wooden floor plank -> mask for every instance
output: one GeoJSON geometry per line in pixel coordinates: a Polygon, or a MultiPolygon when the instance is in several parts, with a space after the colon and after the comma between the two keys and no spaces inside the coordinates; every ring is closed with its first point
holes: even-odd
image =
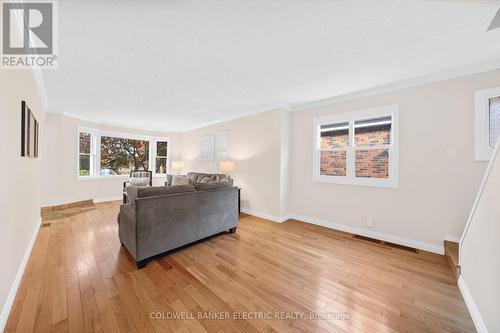
{"type": "Polygon", "coordinates": [[[354,238],[353,235],[292,220],[280,224],[243,214],[236,233],[219,235],[152,261],[142,270],[137,270],[132,258],[118,240],[116,218],[119,202],[96,204],[96,209],[55,221],[51,225],[40,230],[15,300],[5,331],[12,332],[314,332],[475,332],[474,327],[449,265],[445,257],[425,252],[416,253],[354,238]],[[164,319],[154,317],[172,313],[192,315],[191,319],[164,319]],[[347,314],[347,319],[308,317],[313,314],[324,315],[347,314]],[[231,317],[221,320],[205,316],[226,313],[231,317]],[[250,314],[266,314],[272,317],[248,318],[250,314]],[[294,313],[304,314],[306,318],[290,317],[294,313]]]}

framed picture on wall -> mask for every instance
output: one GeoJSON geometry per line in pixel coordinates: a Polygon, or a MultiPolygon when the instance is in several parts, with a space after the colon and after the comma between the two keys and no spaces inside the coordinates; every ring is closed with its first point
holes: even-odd
{"type": "Polygon", "coordinates": [[[32,112],[25,101],[21,101],[21,156],[23,157],[38,158],[39,133],[39,124],[32,112]]]}
{"type": "Polygon", "coordinates": [[[214,135],[208,135],[200,137],[200,156],[201,160],[211,161],[214,160],[214,153],[215,153],[214,149],[215,139],[214,135]]]}
{"type": "Polygon", "coordinates": [[[223,131],[215,133],[215,160],[217,161],[226,160],[227,158],[227,133],[226,131],[223,131]]]}

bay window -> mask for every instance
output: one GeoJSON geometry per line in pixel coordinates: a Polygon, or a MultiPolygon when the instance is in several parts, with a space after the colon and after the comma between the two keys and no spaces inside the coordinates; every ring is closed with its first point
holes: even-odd
{"type": "Polygon", "coordinates": [[[83,128],[79,128],[78,134],[79,138],[78,165],[78,176],[82,179],[94,177],[128,177],[131,171],[140,170],[151,170],[151,166],[155,166],[153,173],[155,175],[166,175],[168,167],[168,138],[163,138],[151,137],[109,132],[83,128]]]}

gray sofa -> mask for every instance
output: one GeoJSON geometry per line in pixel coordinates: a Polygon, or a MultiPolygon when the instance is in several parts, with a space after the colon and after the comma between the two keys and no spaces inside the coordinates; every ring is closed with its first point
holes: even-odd
{"type": "Polygon", "coordinates": [[[238,188],[229,183],[221,183],[217,184],[204,184],[164,187],[152,187],[139,190],[135,201],[121,206],[118,218],[120,240],[135,260],[138,268],[143,268],[149,260],[166,252],[222,232],[227,231],[235,233],[238,221],[238,188]]]}

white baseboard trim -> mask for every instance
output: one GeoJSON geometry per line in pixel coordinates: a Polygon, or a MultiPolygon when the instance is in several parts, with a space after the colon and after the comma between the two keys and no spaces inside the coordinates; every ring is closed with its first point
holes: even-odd
{"type": "Polygon", "coordinates": [[[27,247],[23,258],[20,264],[19,268],[8,295],[5,301],[4,305],[0,314],[0,332],[3,332],[7,323],[8,318],[11,310],[21,281],[33,247],[39,230],[42,222],[41,216],[36,224],[34,229],[29,243],[27,247]]]}
{"type": "Polygon", "coordinates": [[[302,215],[290,214],[290,218],[308,223],[330,228],[349,233],[355,234],[380,240],[401,245],[439,254],[444,256],[444,246],[437,245],[430,243],[397,236],[353,226],[333,222],[302,215]]]}
{"type": "Polygon", "coordinates": [[[458,279],[458,285],[465,302],[465,303],[474,323],[476,330],[480,333],[488,333],[488,330],[473,299],[471,294],[461,274],[458,279]]]}
{"type": "Polygon", "coordinates": [[[290,218],[290,216],[289,215],[281,216],[277,216],[257,211],[249,209],[243,208],[241,208],[241,212],[247,214],[251,215],[278,223],[280,223],[284,222],[290,218]]]}
{"type": "Polygon", "coordinates": [[[119,201],[123,199],[123,197],[121,196],[118,196],[114,197],[106,197],[93,199],[94,203],[100,203],[114,201],[119,201]]]}
{"type": "Polygon", "coordinates": [[[447,241],[458,243],[460,242],[461,236],[451,235],[445,235],[445,236],[444,240],[447,241]]]}

